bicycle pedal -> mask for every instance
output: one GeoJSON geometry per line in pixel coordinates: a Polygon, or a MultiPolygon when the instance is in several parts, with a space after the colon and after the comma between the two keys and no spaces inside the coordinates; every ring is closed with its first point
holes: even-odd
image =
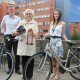
{"type": "Polygon", "coordinates": [[[61,60],[61,62],[67,62],[67,60],[61,60]]]}
{"type": "Polygon", "coordinates": [[[72,71],[68,68],[66,68],[66,71],[70,72],[72,71]]]}

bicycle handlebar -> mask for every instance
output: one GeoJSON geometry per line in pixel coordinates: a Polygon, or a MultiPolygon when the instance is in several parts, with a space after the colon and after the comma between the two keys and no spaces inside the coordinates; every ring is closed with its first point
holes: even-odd
{"type": "Polygon", "coordinates": [[[73,41],[69,41],[71,42],[66,42],[67,44],[71,46],[76,45],[77,45],[77,43],[73,41]]]}

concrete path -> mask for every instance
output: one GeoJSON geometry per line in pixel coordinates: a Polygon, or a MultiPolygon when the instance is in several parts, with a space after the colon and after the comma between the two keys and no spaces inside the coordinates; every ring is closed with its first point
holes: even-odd
{"type": "MultiPolygon", "coordinates": [[[[69,73],[66,73],[62,75],[60,79],[61,80],[76,80],[72,78],[69,73]]],[[[19,75],[15,73],[13,73],[13,74],[9,80],[22,80],[22,75],[19,75]]]]}

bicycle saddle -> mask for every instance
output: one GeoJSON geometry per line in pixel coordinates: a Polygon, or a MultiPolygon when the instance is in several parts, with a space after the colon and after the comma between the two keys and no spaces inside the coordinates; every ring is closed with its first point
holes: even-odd
{"type": "Polygon", "coordinates": [[[80,47],[75,47],[72,49],[77,49],[75,50],[80,51],[80,47]]]}

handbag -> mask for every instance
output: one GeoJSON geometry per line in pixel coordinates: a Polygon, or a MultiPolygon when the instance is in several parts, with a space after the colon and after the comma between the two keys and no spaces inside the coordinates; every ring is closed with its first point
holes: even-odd
{"type": "Polygon", "coordinates": [[[10,34],[6,35],[4,35],[4,40],[7,41],[11,41],[15,39],[15,36],[13,36],[10,34]]]}
{"type": "Polygon", "coordinates": [[[29,45],[33,45],[33,30],[29,31],[28,29],[27,36],[27,43],[25,44],[29,45]]]}

